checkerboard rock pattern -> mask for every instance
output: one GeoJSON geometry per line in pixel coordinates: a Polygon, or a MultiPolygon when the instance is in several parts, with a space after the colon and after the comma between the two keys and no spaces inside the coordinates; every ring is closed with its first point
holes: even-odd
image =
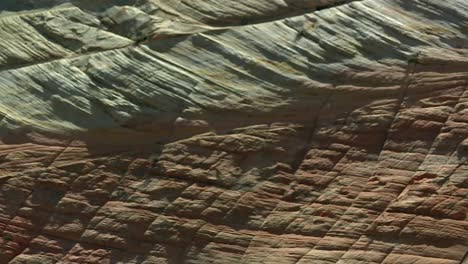
{"type": "Polygon", "coordinates": [[[180,1],[36,1],[6,1],[0,5],[0,218],[0,263],[302,263],[409,263],[468,264],[468,2],[463,0],[265,1],[180,1]]]}

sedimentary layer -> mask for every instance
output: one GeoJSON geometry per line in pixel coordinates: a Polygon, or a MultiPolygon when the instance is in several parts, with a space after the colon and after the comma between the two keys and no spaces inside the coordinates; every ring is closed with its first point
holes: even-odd
{"type": "Polygon", "coordinates": [[[0,204],[0,263],[403,263],[434,263],[457,264],[466,262],[468,247],[468,90],[468,3],[462,0],[267,1],[212,1],[136,1],[126,6],[116,1],[73,1],[60,5],[54,1],[4,3],[0,19],[0,204]]]}

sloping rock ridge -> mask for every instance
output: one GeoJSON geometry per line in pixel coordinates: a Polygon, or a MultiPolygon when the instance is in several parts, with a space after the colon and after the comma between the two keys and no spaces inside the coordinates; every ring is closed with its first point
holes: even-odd
{"type": "Polygon", "coordinates": [[[374,0],[352,1],[328,0],[237,0],[146,0],[124,1],[4,0],[0,5],[0,263],[148,263],[229,263],[354,264],[363,263],[468,264],[468,2],[464,0],[374,0]]]}

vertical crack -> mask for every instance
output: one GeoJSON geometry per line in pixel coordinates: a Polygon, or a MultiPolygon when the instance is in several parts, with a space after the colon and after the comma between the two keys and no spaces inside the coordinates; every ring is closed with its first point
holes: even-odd
{"type": "MultiPolygon", "coordinates": [[[[317,128],[319,119],[322,112],[326,105],[329,103],[333,93],[333,89],[322,102],[318,109],[316,114],[315,114],[310,126],[305,126],[306,133],[307,137],[305,143],[305,144],[296,154],[294,160],[291,165],[292,169],[292,173],[295,174],[299,169],[301,164],[302,164],[306,157],[311,147],[313,136],[317,128]]],[[[309,114],[311,112],[310,108],[309,110],[309,114]]]]}
{"type": "Polygon", "coordinates": [[[415,71],[416,65],[418,63],[418,59],[421,52],[417,52],[409,57],[405,75],[403,82],[401,86],[401,91],[396,105],[394,111],[392,118],[387,128],[384,133],[384,138],[380,147],[377,152],[380,158],[380,156],[388,140],[389,135],[393,125],[399,113],[403,106],[404,101],[407,96],[409,88],[411,84],[411,78],[415,71]]]}

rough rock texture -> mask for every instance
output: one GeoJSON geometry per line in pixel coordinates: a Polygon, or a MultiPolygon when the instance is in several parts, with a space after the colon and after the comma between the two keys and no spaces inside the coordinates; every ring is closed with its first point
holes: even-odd
{"type": "Polygon", "coordinates": [[[352,263],[430,263],[451,264],[468,263],[468,1],[463,0],[265,1],[184,0],[118,1],[1,1],[0,23],[0,263],[352,263]]]}

